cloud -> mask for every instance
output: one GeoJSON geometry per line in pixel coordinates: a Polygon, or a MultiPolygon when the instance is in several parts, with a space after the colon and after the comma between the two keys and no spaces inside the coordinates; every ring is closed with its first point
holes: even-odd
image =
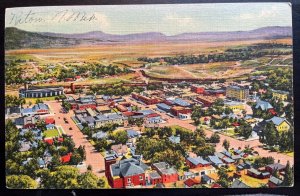
{"type": "Polygon", "coordinates": [[[276,17],[280,12],[279,8],[275,6],[270,7],[272,8],[266,8],[259,11],[261,12],[255,13],[245,13],[241,14],[234,19],[239,20],[258,19],[266,19],[276,17]]]}
{"type": "Polygon", "coordinates": [[[163,21],[167,23],[169,23],[173,25],[176,24],[174,25],[183,26],[189,26],[194,24],[195,22],[193,18],[185,16],[180,16],[175,13],[170,13],[172,14],[168,14],[164,17],[163,21]]]}
{"type": "Polygon", "coordinates": [[[102,29],[106,29],[110,27],[111,25],[109,20],[107,16],[104,14],[97,12],[94,13],[94,14],[96,18],[95,22],[96,24],[100,24],[100,28],[102,29]]]}

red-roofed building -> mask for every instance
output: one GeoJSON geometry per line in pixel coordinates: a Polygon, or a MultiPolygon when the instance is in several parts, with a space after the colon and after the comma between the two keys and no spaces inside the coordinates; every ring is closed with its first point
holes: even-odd
{"type": "Polygon", "coordinates": [[[157,99],[159,98],[151,97],[151,98],[144,96],[134,93],[132,93],[132,96],[133,98],[141,101],[148,105],[156,104],[161,102],[161,100],[157,99]]]}
{"type": "Polygon", "coordinates": [[[241,125],[237,122],[235,122],[231,124],[233,125],[231,126],[235,126],[236,127],[241,125]]]}
{"type": "Polygon", "coordinates": [[[117,109],[121,112],[125,112],[129,110],[124,106],[119,104],[118,106],[117,104],[117,109]]]}
{"type": "Polygon", "coordinates": [[[53,141],[54,143],[53,139],[46,139],[43,141],[49,144],[49,145],[53,145],[53,141]]]}
{"type": "Polygon", "coordinates": [[[45,120],[46,125],[51,124],[55,124],[55,119],[54,118],[46,117],[45,120]]]}
{"type": "Polygon", "coordinates": [[[267,111],[274,116],[278,115],[277,114],[277,112],[273,109],[275,108],[272,108],[267,111]]]}
{"type": "Polygon", "coordinates": [[[220,184],[216,183],[215,183],[210,187],[213,188],[222,188],[222,186],[220,184]]]}
{"type": "Polygon", "coordinates": [[[145,117],[150,118],[155,117],[159,117],[160,115],[156,113],[153,113],[149,114],[145,117]]]}
{"type": "Polygon", "coordinates": [[[197,180],[192,178],[190,178],[184,181],[185,187],[186,188],[191,188],[192,186],[200,184],[201,183],[197,180]]]}
{"type": "Polygon", "coordinates": [[[62,163],[66,163],[70,162],[72,154],[73,153],[69,153],[66,155],[61,157],[61,161],[62,163]]]}
{"type": "Polygon", "coordinates": [[[200,86],[191,86],[191,91],[195,93],[202,94],[206,93],[205,92],[205,88],[200,86]]]}

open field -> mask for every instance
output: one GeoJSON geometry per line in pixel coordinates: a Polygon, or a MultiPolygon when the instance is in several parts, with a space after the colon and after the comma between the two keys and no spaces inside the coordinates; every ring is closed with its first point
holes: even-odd
{"type": "MultiPolygon", "coordinates": [[[[216,42],[168,42],[146,43],[136,43],[132,44],[124,43],[106,44],[95,46],[85,46],[69,48],[41,49],[33,49],[11,50],[5,52],[6,58],[25,58],[50,63],[65,62],[69,61],[104,62],[110,63],[115,62],[136,66],[136,62],[131,59],[144,56],[150,57],[171,56],[182,54],[205,54],[213,52],[221,52],[229,47],[236,46],[243,46],[256,43],[269,42],[268,40],[249,40],[247,41],[216,42]]],[[[276,43],[292,43],[292,39],[277,39],[276,43]]]]}
{"type": "Polygon", "coordinates": [[[44,134],[45,138],[49,138],[49,137],[53,138],[54,137],[58,137],[60,135],[59,131],[55,129],[50,129],[52,130],[48,130],[44,131],[43,136],[44,134]]]}

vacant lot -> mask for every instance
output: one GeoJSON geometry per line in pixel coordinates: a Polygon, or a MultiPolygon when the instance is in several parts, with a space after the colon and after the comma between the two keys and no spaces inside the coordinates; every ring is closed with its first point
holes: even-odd
{"type": "Polygon", "coordinates": [[[59,131],[55,129],[52,129],[44,131],[43,136],[44,134],[45,138],[52,138],[60,136],[59,131]]]}

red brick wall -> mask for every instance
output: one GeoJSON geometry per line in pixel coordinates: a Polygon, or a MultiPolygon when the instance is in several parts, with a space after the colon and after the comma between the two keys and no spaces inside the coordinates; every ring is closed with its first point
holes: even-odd
{"type": "Polygon", "coordinates": [[[191,109],[187,109],[189,108],[185,109],[177,110],[173,108],[171,108],[171,113],[176,116],[180,115],[179,114],[179,113],[186,114],[191,113],[191,109]]]}
{"type": "Polygon", "coordinates": [[[135,186],[140,185],[145,186],[146,183],[145,178],[145,174],[141,174],[132,176],[126,177],[124,177],[124,186],[130,186],[128,185],[133,184],[135,186]],[[131,180],[131,182],[128,182],[129,177],[131,180]],[[140,180],[140,175],[142,178],[142,180],[140,180]]]}
{"type": "Polygon", "coordinates": [[[123,178],[118,178],[113,180],[111,186],[110,184],[111,188],[124,188],[123,178]]]}
{"type": "Polygon", "coordinates": [[[167,174],[162,175],[162,183],[169,183],[178,181],[178,174],[176,173],[177,174],[165,175],[167,174]]]}

